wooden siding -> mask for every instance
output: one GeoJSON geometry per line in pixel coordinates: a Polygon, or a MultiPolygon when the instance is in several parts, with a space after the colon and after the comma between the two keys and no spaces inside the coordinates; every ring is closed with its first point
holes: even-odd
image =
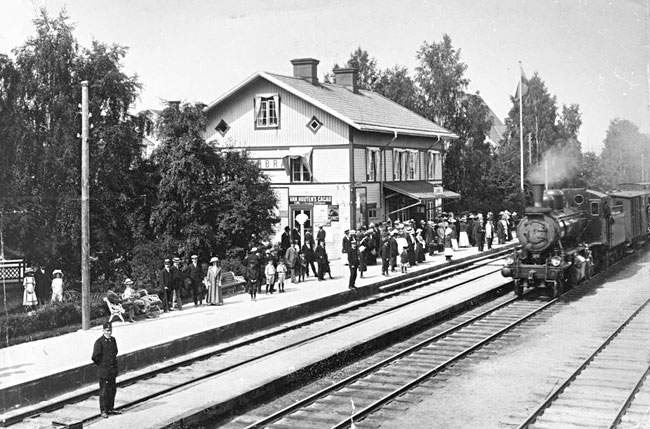
{"type": "MultiPolygon", "coordinates": [[[[419,172],[419,176],[416,180],[426,180],[426,161],[425,154],[427,150],[436,150],[441,153],[436,170],[436,177],[433,181],[442,181],[442,161],[443,141],[436,138],[430,138],[400,135],[394,141],[392,135],[379,133],[362,133],[355,130],[354,137],[355,147],[376,147],[385,148],[385,166],[382,166],[382,173],[385,173],[384,181],[393,181],[393,149],[416,149],[420,151],[419,172]]],[[[363,171],[363,180],[365,180],[365,168],[363,171]]]]}
{"type": "Polygon", "coordinates": [[[329,148],[327,149],[319,149],[315,148],[312,155],[312,161],[314,178],[314,182],[338,182],[349,183],[349,148],[346,147],[338,149],[329,148]]]}
{"type": "Polygon", "coordinates": [[[288,92],[261,78],[253,82],[213,109],[208,114],[208,123],[204,137],[208,139],[213,139],[218,146],[265,147],[311,146],[326,145],[349,145],[349,127],[345,123],[288,92]],[[280,95],[280,116],[278,128],[260,129],[255,129],[254,110],[254,99],[257,94],[276,94],[280,95]],[[315,133],[307,127],[307,123],[311,120],[314,115],[324,125],[315,133]],[[222,119],[231,127],[223,138],[214,128],[222,119]]]}
{"type": "Polygon", "coordinates": [[[367,161],[366,156],[366,152],[365,148],[354,148],[354,183],[361,183],[366,182],[366,165],[367,161]]]}

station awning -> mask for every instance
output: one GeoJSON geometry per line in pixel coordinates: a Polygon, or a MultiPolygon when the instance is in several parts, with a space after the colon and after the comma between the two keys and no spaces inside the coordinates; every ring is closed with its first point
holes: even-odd
{"type": "Polygon", "coordinates": [[[295,159],[300,159],[303,165],[311,175],[311,158],[313,147],[291,147],[287,153],[283,157],[283,165],[288,176],[291,169],[290,165],[290,160],[295,159]]]}
{"type": "Polygon", "coordinates": [[[420,201],[425,201],[439,199],[460,199],[461,195],[455,192],[443,189],[440,185],[436,185],[431,182],[425,181],[410,181],[406,182],[384,182],[384,187],[390,190],[407,196],[420,201]]]}

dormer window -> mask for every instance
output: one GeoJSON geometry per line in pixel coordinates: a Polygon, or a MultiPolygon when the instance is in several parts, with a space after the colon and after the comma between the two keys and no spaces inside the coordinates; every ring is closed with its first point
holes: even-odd
{"type": "Polygon", "coordinates": [[[215,128],[215,129],[222,137],[226,135],[226,134],[230,128],[230,126],[222,119],[219,123],[215,128]]]}
{"type": "Polygon", "coordinates": [[[255,116],[256,120],[255,124],[256,128],[278,128],[279,124],[279,97],[276,93],[271,95],[259,95],[255,97],[255,116]]]}

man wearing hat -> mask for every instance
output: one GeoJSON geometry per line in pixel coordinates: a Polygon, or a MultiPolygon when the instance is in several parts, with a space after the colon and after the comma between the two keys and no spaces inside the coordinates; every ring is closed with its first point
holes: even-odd
{"type": "Polygon", "coordinates": [[[118,374],[117,358],[118,350],[115,338],[112,335],[112,326],[110,322],[103,323],[103,335],[95,341],[92,356],[92,360],[98,369],[97,373],[99,381],[99,400],[101,415],[102,418],[107,418],[112,414],[122,414],[121,412],[114,409],[114,402],[116,391],[116,378],[118,374]]]}
{"type": "Polygon", "coordinates": [[[170,259],[165,259],[163,269],[159,272],[158,279],[158,284],[160,291],[161,298],[164,312],[168,312],[170,310],[169,305],[172,300],[173,296],[173,287],[171,267],[171,263],[170,259]]]}
{"type": "Polygon", "coordinates": [[[174,256],[173,260],[173,264],[170,269],[172,276],[172,282],[173,294],[172,301],[171,310],[175,309],[177,305],[179,310],[182,310],[182,297],[181,293],[183,286],[184,278],[183,274],[180,269],[180,258],[174,256]]]}
{"type": "Polygon", "coordinates": [[[203,305],[203,284],[204,274],[202,268],[198,263],[198,255],[191,255],[191,263],[187,269],[186,276],[190,279],[192,287],[192,294],[195,307],[203,305]]]}
{"type": "Polygon", "coordinates": [[[318,229],[317,235],[316,237],[316,241],[318,242],[320,241],[325,242],[326,234],[325,230],[323,229],[323,225],[321,224],[319,224],[317,225],[318,229]]]}
{"type": "Polygon", "coordinates": [[[344,236],[342,240],[342,252],[343,254],[347,254],[350,248],[350,231],[351,230],[347,229],[344,232],[344,236]]]}

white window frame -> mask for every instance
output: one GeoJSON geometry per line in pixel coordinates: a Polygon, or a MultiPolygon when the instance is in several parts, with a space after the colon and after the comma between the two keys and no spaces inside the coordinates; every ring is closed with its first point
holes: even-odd
{"type": "Polygon", "coordinates": [[[393,177],[395,181],[399,181],[418,180],[420,167],[419,164],[419,151],[412,149],[393,149],[393,177]]]}
{"type": "Polygon", "coordinates": [[[379,148],[372,147],[368,147],[366,150],[366,182],[377,182],[381,180],[381,153],[379,148]]]}
{"type": "Polygon", "coordinates": [[[312,182],[312,176],[310,172],[306,167],[303,162],[302,158],[298,158],[289,159],[291,168],[290,167],[291,181],[293,183],[312,182]]]}
{"type": "Polygon", "coordinates": [[[278,94],[260,94],[255,97],[254,102],[255,124],[256,129],[278,128],[280,123],[280,100],[278,94]]]}
{"type": "Polygon", "coordinates": [[[436,175],[438,168],[438,161],[440,156],[440,152],[433,150],[429,150],[427,153],[427,162],[426,169],[427,180],[436,180],[436,175]]]}

